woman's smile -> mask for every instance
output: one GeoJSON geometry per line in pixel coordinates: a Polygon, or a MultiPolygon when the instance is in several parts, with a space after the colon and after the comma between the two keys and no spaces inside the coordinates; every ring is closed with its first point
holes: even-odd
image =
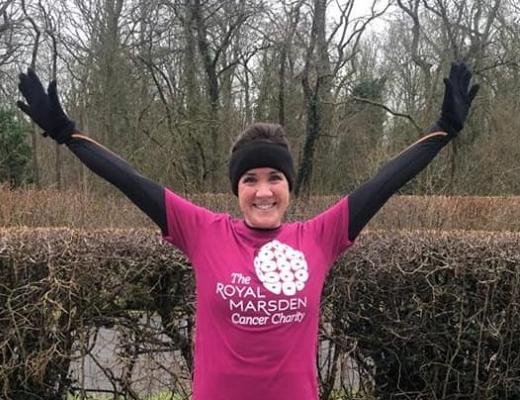
{"type": "Polygon", "coordinates": [[[264,203],[260,204],[254,204],[255,207],[261,209],[259,210],[267,211],[271,210],[274,206],[275,208],[276,203],[264,203]]]}

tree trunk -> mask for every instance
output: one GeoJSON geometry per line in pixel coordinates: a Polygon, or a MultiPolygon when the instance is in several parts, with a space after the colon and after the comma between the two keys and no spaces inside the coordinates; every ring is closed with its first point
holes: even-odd
{"type": "MultiPolygon", "coordinates": [[[[33,177],[35,186],[39,189],[41,185],[40,180],[40,171],[38,155],[38,137],[39,129],[33,121],[31,134],[32,152],[33,177]]],[[[22,0],[21,3],[24,14],[31,24],[33,28],[35,33],[35,37],[32,52],[30,67],[35,70],[36,65],[36,61],[38,53],[39,47],[39,42],[41,34],[39,29],[33,18],[28,15],[25,4],[25,0],[22,0]]]]}
{"type": "Polygon", "coordinates": [[[279,79],[278,98],[279,106],[278,121],[280,125],[284,126],[286,125],[285,116],[285,94],[286,90],[285,86],[286,80],[286,71],[288,54],[292,45],[295,32],[299,21],[302,2],[298,2],[291,10],[288,16],[288,34],[282,44],[281,53],[280,51],[279,79]]]}
{"type": "Polygon", "coordinates": [[[204,66],[210,106],[209,129],[209,139],[211,151],[208,154],[209,164],[207,174],[204,179],[210,183],[212,191],[217,191],[217,182],[216,175],[218,167],[217,163],[219,150],[218,130],[219,112],[219,86],[216,67],[218,59],[211,56],[210,52],[210,48],[207,37],[206,27],[203,20],[200,0],[194,0],[193,9],[193,14],[196,22],[198,45],[204,66]]]}
{"type": "Polygon", "coordinates": [[[307,51],[306,62],[302,78],[302,84],[304,93],[306,116],[306,135],[301,163],[298,172],[294,192],[297,197],[301,192],[309,190],[312,176],[315,147],[316,143],[320,136],[322,128],[323,102],[329,97],[331,77],[330,76],[330,64],[328,54],[328,47],[325,35],[326,10],[327,4],[327,0],[314,0],[314,14],[310,42],[307,51]],[[311,83],[312,71],[316,76],[315,82],[311,83]]]}
{"type": "MultiPolygon", "coordinates": [[[[47,25],[46,33],[51,37],[52,45],[52,80],[57,80],[57,60],[58,56],[57,41],[52,25],[52,22],[47,18],[47,25]]],[[[55,183],[58,190],[62,190],[62,168],[61,145],[55,142],[55,183]]]]}

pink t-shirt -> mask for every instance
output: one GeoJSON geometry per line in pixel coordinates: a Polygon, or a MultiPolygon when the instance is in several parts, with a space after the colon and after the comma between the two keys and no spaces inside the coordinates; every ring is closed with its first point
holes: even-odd
{"type": "Polygon", "coordinates": [[[352,244],[348,239],[348,197],[344,198],[323,213],[305,222],[288,223],[275,230],[261,231],[248,228],[243,221],[226,214],[215,213],[197,206],[166,189],[165,198],[169,234],[163,238],[173,244],[186,254],[194,267],[196,287],[196,322],[194,365],[193,400],[318,400],[318,386],[316,361],[321,291],[328,271],[338,256],[352,244]]]}

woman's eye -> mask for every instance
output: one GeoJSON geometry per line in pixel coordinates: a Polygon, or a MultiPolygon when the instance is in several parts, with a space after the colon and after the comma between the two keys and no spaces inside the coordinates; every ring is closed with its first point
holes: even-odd
{"type": "Polygon", "coordinates": [[[247,177],[243,179],[243,183],[250,183],[254,182],[254,178],[250,177],[247,177]]]}
{"type": "Polygon", "coordinates": [[[282,177],[279,175],[273,175],[272,177],[271,175],[271,180],[276,181],[282,180],[282,177]]]}

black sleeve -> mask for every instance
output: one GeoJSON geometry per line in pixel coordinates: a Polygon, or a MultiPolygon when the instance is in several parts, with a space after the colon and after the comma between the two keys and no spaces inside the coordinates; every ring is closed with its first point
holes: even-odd
{"type": "Polygon", "coordinates": [[[79,134],[73,134],[71,139],[67,142],[67,146],[80,160],[84,164],[92,171],[112,184],[122,191],[127,197],[159,226],[163,234],[167,234],[167,228],[165,207],[164,200],[164,187],[141,175],[125,161],[118,156],[90,138],[79,134]]]}
{"type": "Polygon", "coordinates": [[[445,132],[435,132],[424,137],[406,149],[388,163],[372,178],[349,195],[349,219],[348,236],[351,241],[355,239],[363,228],[392,195],[427,166],[444,146],[452,139],[445,132]]]}

